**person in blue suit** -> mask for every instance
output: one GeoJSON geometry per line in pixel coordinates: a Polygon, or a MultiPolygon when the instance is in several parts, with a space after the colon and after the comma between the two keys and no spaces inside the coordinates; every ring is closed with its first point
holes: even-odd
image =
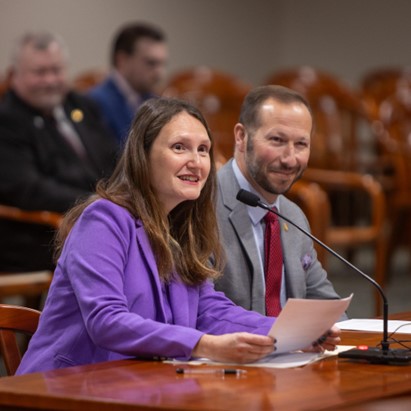
{"type": "Polygon", "coordinates": [[[124,26],[120,29],[114,39],[111,55],[112,72],[105,81],[92,89],[88,94],[99,106],[107,124],[115,135],[118,145],[122,147],[134,116],[142,103],[148,99],[156,96],[155,89],[164,76],[168,59],[168,52],[165,34],[158,28],[144,23],[135,23],[124,26]]]}

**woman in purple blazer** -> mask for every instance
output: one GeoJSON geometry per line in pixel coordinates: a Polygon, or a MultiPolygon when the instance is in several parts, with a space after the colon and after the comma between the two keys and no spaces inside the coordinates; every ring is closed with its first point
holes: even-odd
{"type": "Polygon", "coordinates": [[[210,132],[202,115],[192,106],[178,100],[152,99],[143,105],[134,121],[125,149],[115,171],[109,180],[98,185],[97,194],[72,209],[66,217],[57,237],[58,264],[39,325],[20,364],[17,374],[41,371],[71,366],[132,357],[150,358],[156,356],[185,359],[193,357],[207,357],[214,360],[237,362],[252,362],[275,350],[273,338],[266,336],[275,319],[239,308],[221,293],[214,290],[211,280],[220,274],[221,253],[214,209],[216,177],[210,132]],[[210,266],[209,255],[214,255],[215,264],[210,266]]]}

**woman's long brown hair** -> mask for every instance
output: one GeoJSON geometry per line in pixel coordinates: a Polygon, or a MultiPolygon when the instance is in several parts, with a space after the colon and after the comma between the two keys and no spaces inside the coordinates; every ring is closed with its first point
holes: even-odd
{"type": "Polygon", "coordinates": [[[136,218],[141,220],[150,241],[156,260],[160,277],[166,281],[171,278],[173,271],[177,272],[185,284],[196,285],[209,278],[216,278],[220,273],[222,255],[215,212],[216,174],[212,147],[210,151],[211,168],[209,176],[197,200],[182,202],[166,216],[160,205],[150,182],[149,163],[149,154],[153,143],[164,126],[177,114],[185,112],[197,119],[204,125],[211,141],[211,134],[207,124],[201,113],[194,107],[186,102],[174,99],[159,98],[150,100],[143,104],[133,122],[124,150],[112,175],[107,181],[99,181],[95,194],[76,206],[68,212],[56,237],[56,259],[60,256],[66,239],[71,229],[85,208],[90,204],[100,198],[107,199],[125,208],[136,218]],[[209,263],[211,255],[213,263],[209,263]]]}

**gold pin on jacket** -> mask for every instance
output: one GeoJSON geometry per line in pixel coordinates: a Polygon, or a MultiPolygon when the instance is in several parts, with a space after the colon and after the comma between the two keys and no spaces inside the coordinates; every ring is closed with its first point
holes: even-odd
{"type": "Polygon", "coordinates": [[[289,228],[288,227],[287,223],[283,223],[284,232],[285,230],[287,232],[289,228]]]}
{"type": "Polygon", "coordinates": [[[78,123],[82,121],[84,117],[84,116],[83,112],[79,109],[73,109],[71,112],[71,117],[72,121],[78,123]]]}

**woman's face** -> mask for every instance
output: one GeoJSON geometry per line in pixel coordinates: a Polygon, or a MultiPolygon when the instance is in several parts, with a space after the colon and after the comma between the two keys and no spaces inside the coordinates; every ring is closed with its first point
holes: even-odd
{"type": "Polygon", "coordinates": [[[210,154],[211,142],[205,128],[201,122],[186,112],[181,112],[172,118],[162,129],[152,145],[149,156],[149,164],[152,186],[167,214],[180,203],[186,200],[194,200],[199,197],[210,171],[210,154]]]}

